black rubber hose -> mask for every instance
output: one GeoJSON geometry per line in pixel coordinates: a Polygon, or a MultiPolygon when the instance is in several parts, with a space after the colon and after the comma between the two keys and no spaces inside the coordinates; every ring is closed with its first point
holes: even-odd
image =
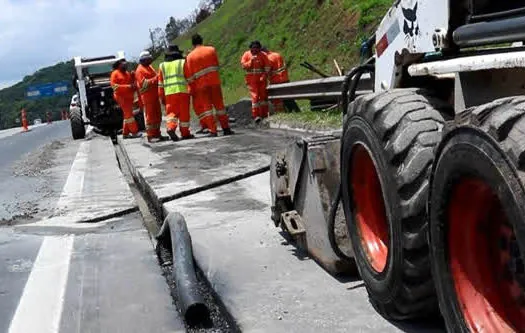
{"type": "Polygon", "coordinates": [[[375,66],[367,62],[367,63],[354,68],[347,74],[343,82],[342,89],[342,114],[346,115],[348,108],[349,103],[353,101],[356,93],[360,78],[364,72],[370,72],[374,70],[375,66]],[[350,97],[349,92],[351,92],[350,97]]]}
{"type": "Polygon", "coordinates": [[[184,217],[178,213],[170,213],[166,218],[156,238],[162,246],[171,249],[173,257],[173,266],[172,275],[175,281],[182,313],[188,325],[193,326],[210,321],[210,312],[205,303],[203,297],[200,292],[195,270],[191,239],[184,217]]]}
{"type": "Polygon", "coordinates": [[[354,263],[354,259],[345,254],[340,248],[336,240],[335,229],[335,225],[336,217],[340,201],[341,201],[341,187],[339,186],[335,199],[330,211],[328,229],[329,227],[329,241],[333,250],[338,257],[346,261],[354,263]]]}

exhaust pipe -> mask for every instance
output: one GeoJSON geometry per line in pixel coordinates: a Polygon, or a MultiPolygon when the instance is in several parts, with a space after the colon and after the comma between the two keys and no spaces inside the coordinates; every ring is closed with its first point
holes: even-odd
{"type": "Polygon", "coordinates": [[[200,293],[195,271],[191,239],[184,217],[178,213],[170,213],[166,218],[156,238],[159,241],[159,245],[171,250],[173,258],[172,260],[173,264],[172,275],[175,281],[182,313],[188,325],[193,326],[210,321],[210,312],[204,301],[202,294],[200,293]]]}

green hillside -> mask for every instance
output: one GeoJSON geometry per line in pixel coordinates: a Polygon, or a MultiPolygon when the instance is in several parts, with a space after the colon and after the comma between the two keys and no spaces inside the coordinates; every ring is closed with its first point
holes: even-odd
{"type": "Polygon", "coordinates": [[[26,76],[22,81],[8,88],[0,90],[0,129],[12,127],[21,125],[16,123],[16,119],[20,117],[21,108],[25,108],[28,114],[28,119],[31,124],[33,120],[38,118],[45,120],[45,115],[47,111],[51,111],[55,120],[60,119],[60,113],[62,109],[68,108],[73,91],[71,86],[68,87],[71,93],[66,96],[47,98],[36,100],[27,100],[25,97],[26,89],[31,85],[61,81],[66,81],[71,82],[73,71],[73,64],[71,60],[70,62],[63,62],[39,70],[31,75],[26,76]]]}
{"type": "Polygon", "coordinates": [[[226,102],[232,103],[248,94],[243,80],[243,73],[240,67],[240,58],[251,40],[259,39],[264,45],[283,54],[290,68],[291,80],[319,77],[300,66],[300,62],[307,61],[329,74],[335,74],[334,58],[342,68],[348,69],[357,63],[359,58],[359,47],[363,37],[370,35],[393,2],[393,0],[226,0],[222,6],[210,17],[184,35],[174,41],[183,49],[188,51],[191,47],[190,38],[193,33],[198,32],[203,36],[205,43],[214,45],[218,51],[222,67],[221,74],[226,102]]]}

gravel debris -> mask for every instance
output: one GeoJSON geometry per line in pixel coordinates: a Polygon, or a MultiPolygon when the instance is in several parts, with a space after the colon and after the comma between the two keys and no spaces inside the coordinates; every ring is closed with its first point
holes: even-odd
{"type": "Polygon", "coordinates": [[[18,177],[24,176],[29,177],[37,177],[41,176],[46,173],[46,171],[54,165],[54,160],[56,155],[55,151],[65,146],[63,142],[57,141],[52,141],[54,142],[45,145],[40,149],[39,149],[34,152],[29,153],[23,156],[21,160],[14,164],[13,169],[13,174],[18,177]]]}

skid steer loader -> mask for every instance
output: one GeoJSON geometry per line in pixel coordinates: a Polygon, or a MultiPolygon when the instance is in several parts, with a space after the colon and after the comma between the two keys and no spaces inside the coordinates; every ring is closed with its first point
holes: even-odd
{"type": "Polygon", "coordinates": [[[521,42],[525,40],[525,0],[396,0],[370,40],[370,57],[347,74],[342,89],[343,130],[333,135],[304,138],[273,156],[271,165],[272,217],[276,224],[286,231],[326,269],[334,274],[356,269],[366,285],[371,303],[386,318],[397,320],[442,314],[448,332],[525,332],[525,179],[525,50],[521,42]],[[374,80],[374,92],[355,97],[360,77],[368,72],[374,80]],[[348,238],[342,237],[338,225],[340,219],[346,222],[348,238]]]}

